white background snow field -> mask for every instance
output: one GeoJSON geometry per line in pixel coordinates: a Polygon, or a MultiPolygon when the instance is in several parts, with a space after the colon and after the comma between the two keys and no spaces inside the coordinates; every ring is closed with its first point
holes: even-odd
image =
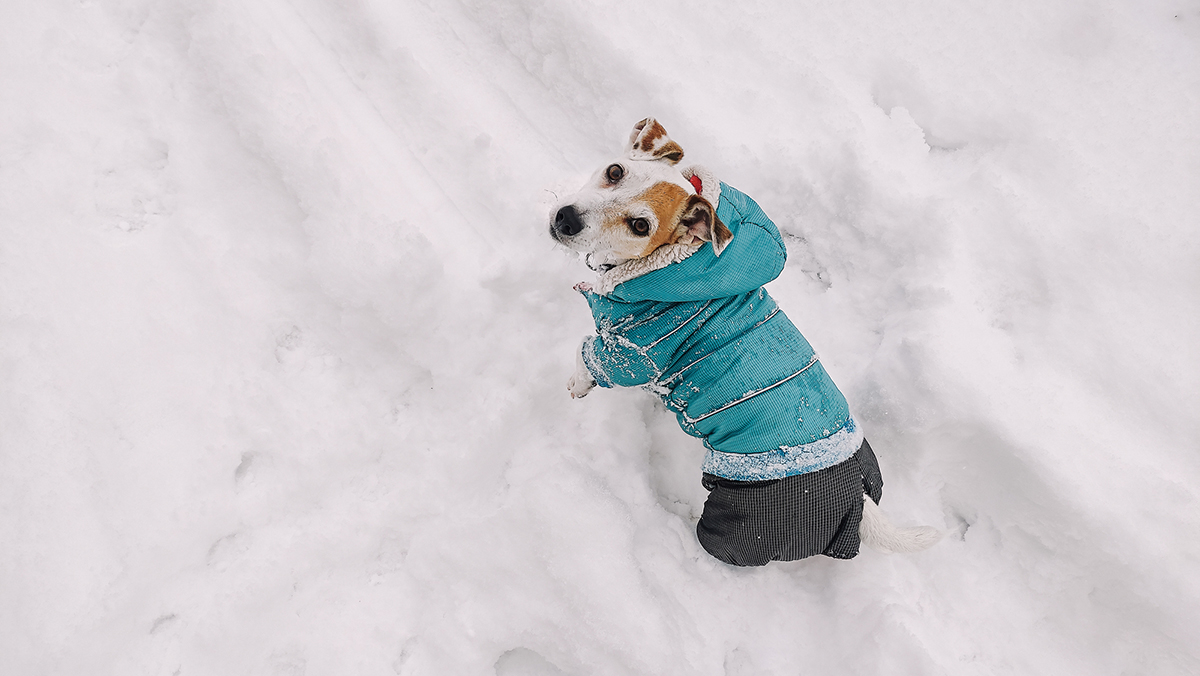
{"type": "Polygon", "coordinates": [[[439,0],[5,0],[0,6],[0,675],[753,676],[757,675],[1200,674],[1200,53],[1200,8],[1194,0],[663,1],[439,0]],[[787,237],[789,266],[768,289],[819,352],[876,449],[886,482],[883,506],[895,522],[945,528],[948,537],[928,552],[731,568],[710,558],[696,543],[702,449],[646,391],[600,391],[574,402],[564,390],[579,339],[593,328],[585,302],[570,286],[593,275],[547,235],[550,206],[618,153],[634,122],[655,115],[694,161],[757,200],[787,237]]]}

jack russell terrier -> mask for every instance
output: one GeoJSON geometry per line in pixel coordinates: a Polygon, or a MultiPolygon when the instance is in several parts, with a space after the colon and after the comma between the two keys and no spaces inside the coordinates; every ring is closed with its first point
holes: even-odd
{"type": "Polygon", "coordinates": [[[843,560],[857,556],[861,542],[887,552],[917,552],[937,542],[942,533],[930,527],[896,528],[878,508],[883,482],[875,455],[815,351],[762,287],[781,273],[787,253],[778,229],[750,197],[720,182],[702,166],[679,167],[685,151],[651,117],[634,126],[624,156],[606,164],[581,190],[559,203],[550,216],[549,233],[558,242],[582,255],[598,276],[596,283],[578,283],[593,313],[598,334],[585,338],[577,352],[576,370],[566,385],[573,398],[585,397],[593,387],[641,386],[659,395],[687,433],[702,439],[707,450],[701,481],[709,493],[696,531],[700,543],[713,557],[733,565],[752,566],[821,554],[843,560]]]}

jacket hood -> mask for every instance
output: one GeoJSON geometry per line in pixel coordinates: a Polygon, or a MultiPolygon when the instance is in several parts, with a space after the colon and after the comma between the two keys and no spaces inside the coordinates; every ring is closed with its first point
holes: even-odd
{"type": "Polygon", "coordinates": [[[718,257],[710,244],[686,248],[691,251],[667,252],[675,259],[663,266],[617,284],[607,295],[614,300],[625,302],[645,301],[682,302],[729,297],[753,291],[776,278],[783,269],[786,258],[786,249],[777,228],[752,199],[721,182],[716,215],[733,232],[733,239],[718,257]]]}

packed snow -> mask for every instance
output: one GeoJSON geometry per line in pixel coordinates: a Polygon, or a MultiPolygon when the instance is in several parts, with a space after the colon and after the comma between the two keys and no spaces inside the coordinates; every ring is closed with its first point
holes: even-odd
{"type": "Polygon", "coordinates": [[[0,674],[397,674],[406,675],[1183,674],[1200,672],[1200,11],[1194,1],[656,2],[220,0],[7,0],[0,34],[0,674]],[[693,161],[755,198],[785,233],[791,257],[782,277],[767,287],[821,355],[877,451],[886,482],[882,507],[899,525],[934,524],[949,535],[925,553],[812,559],[743,570],[714,561],[692,532],[705,498],[698,470],[704,450],[647,391],[598,391],[576,402],[564,390],[579,340],[593,328],[585,301],[570,287],[592,273],[546,234],[550,206],[617,153],[635,121],[655,115],[693,161]]]}

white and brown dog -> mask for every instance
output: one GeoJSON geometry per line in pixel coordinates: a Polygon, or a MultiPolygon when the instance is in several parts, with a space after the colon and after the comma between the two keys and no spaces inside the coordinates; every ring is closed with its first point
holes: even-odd
{"type": "MultiPolygon", "coordinates": [[[[555,210],[550,234],[559,242],[576,251],[586,253],[592,267],[604,267],[653,256],[665,245],[694,245],[711,241],[716,255],[720,253],[733,237],[728,228],[715,217],[715,204],[702,194],[706,171],[696,166],[682,172],[674,166],[683,158],[682,148],[668,137],[662,125],[649,118],[635,126],[625,158],[612,162],[596,173],[585,187],[570,197],[565,204],[555,210]]],[[[710,197],[715,197],[716,182],[709,177],[710,197]]]]}
{"type": "Polygon", "coordinates": [[[895,528],[877,507],[883,482],[873,453],[812,349],[761,286],[780,274],[786,254],[779,232],[752,199],[722,183],[701,166],[679,167],[685,152],[652,117],[635,125],[623,156],[604,165],[581,190],[557,204],[548,223],[552,238],[580,254],[599,275],[595,284],[579,283],[596,319],[598,335],[586,337],[576,353],[576,369],[566,384],[572,398],[584,397],[597,385],[644,386],[662,397],[686,432],[705,440],[704,484],[710,491],[697,531],[702,546],[717,558],[736,565],[761,565],[772,560],[792,560],[816,554],[848,559],[857,554],[860,541],[886,551],[915,551],[933,544],[941,534],[932,528],[895,528]]]}
{"type": "MultiPolygon", "coordinates": [[[[556,241],[584,255],[589,267],[601,273],[595,286],[583,281],[575,288],[605,294],[621,282],[680,260],[708,241],[718,256],[732,239],[732,233],[715,215],[719,186],[714,176],[703,167],[693,166],[680,170],[675,166],[683,159],[683,150],[653,117],[635,124],[623,158],[617,158],[595,173],[588,183],[554,210],[549,232],[556,241]]],[[[572,398],[584,398],[596,385],[584,363],[581,350],[577,351],[576,370],[567,383],[572,398]]]]}

